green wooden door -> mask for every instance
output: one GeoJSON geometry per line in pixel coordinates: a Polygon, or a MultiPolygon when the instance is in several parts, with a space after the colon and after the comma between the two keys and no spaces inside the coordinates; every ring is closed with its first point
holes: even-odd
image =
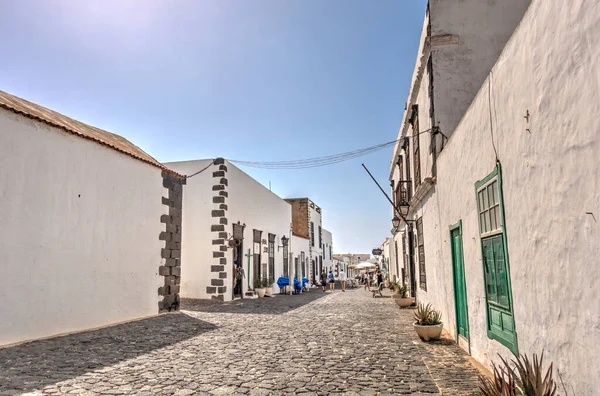
{"type": "Polygon", "coordinates": [[[468,313],[466,291],[466,285],[464,271],[464,264],[462,246],[462,237],[460,228],[451,229],[452,258],[453,264],[454,287],[455,295],[455,304],[457,327],[457,333],[463,336],[468,340],[469,336],[468,313]]]}

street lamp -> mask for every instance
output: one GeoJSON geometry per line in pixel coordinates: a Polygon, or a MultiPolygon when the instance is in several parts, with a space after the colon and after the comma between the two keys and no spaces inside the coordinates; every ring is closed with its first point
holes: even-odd
{"type": "Polygon", "coordinates": [[[409,203],[404,199],[402,199],[398,206],[402,217],[406,218],[407,214],[408,216],[409,208],[409,203]]]}
{"type": "Polygon", "coordinates": [[[392,222],[394,229],[395,229],[399,228],[401,220],[396,214],[392,220],[392,222]]]}
{"type": "Polygon", "coordinates": [[[279,252],[280,248],[283,248],[288,246],[289,238],[287,238],[284,234],[281,239],[282,246],[278,246],[278,250],[279,252]]]}

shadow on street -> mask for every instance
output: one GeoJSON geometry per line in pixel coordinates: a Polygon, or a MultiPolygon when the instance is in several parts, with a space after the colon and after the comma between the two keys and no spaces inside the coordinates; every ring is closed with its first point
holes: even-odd
{"type": "MultiPolygon", "coordinates": [[[[308,292],[304,292],[298,295],[278,294],[271,298],[270,297],[250,299],[246,298],[227,302],[221,302],[212,300],[184,299],[181,300],[181,309],[191,311],[213,313],[261,314],[270,315],[285,313],[301,307],[313,301],[317,300],[330,294],[331,292],[324,293],[319,289],[313,288],[308,292]]],[[[339,290],[333,293],[342,293],[339,290]]]]}
{"type": "Polygon", "coordinates": [[[53,338],[46,340],[34,341],[17,346],[0,349],[0,392],[12,389],[26,391],[37,389],[82,375],[89,372],[149,353],[154,350],[178,343],[217,328],[215,325],[192,318],[184,314],[169,314],[156,317],[87,332],[53,338]]]}

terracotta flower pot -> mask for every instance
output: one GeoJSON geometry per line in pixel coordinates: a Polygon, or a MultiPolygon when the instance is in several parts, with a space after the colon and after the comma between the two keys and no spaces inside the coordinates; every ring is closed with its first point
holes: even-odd
{"type": "Polygon", "coordinates": [[[263,298],[265,296],[266,290],[265,288],[256,288],[255,290],[259,298],[263,298]]]}
{"type": "Polygon", "coordinates": [[[404,298],[401,297],[397,299],[397,301],[398,305],[402,308],[408,307],[412,305],[414,300],[413,299],[412,297],[404,298]]]}
{"type": "Polygon", "coordinates": [[[425,341],[429,341],[431,339],[439,339],[441,335],[443,328],[443,324],[425,326],[419,325],[414,322],[413,326],[420,338],[425,341]]]}

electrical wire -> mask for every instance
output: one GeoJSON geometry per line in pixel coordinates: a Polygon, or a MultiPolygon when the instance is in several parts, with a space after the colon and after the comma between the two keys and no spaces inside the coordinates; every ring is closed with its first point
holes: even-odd
{"type": "Polygon", "coordinates": [[[433,130],[429,129],[421,132],[416,135],[407,136],[396,140],[364,148],[332,155],[297,160],[283,161],[256,161],[230,160],[230,162],[241,165],[258,168],[271,169],[301,169],[326,166],[346,161],[366,155],[390,146],[395,145],[398,141],[427,133],[433,130]]]}
{"type": "Polygon", "coordinates": [[[201,170],[191,175],[187,176],[184,177],[187,179],[188,179],[197,175],[205,171],[206,170],[215,163],[216,159],[215,160],[211,160],[213,161],[207,166],[201,170]]]}
{"type": "Polygon", "coordinates": [[[491,141],[494,151],[497,164],[499,161],[498,153],[496,147],[494,139],[493,123],[492,116],[492,94],[491,96],[492,80],[493,73],[491,70],[490,73],[488,80],[488,97],[489,117],[490,125],[491,141]]]}

